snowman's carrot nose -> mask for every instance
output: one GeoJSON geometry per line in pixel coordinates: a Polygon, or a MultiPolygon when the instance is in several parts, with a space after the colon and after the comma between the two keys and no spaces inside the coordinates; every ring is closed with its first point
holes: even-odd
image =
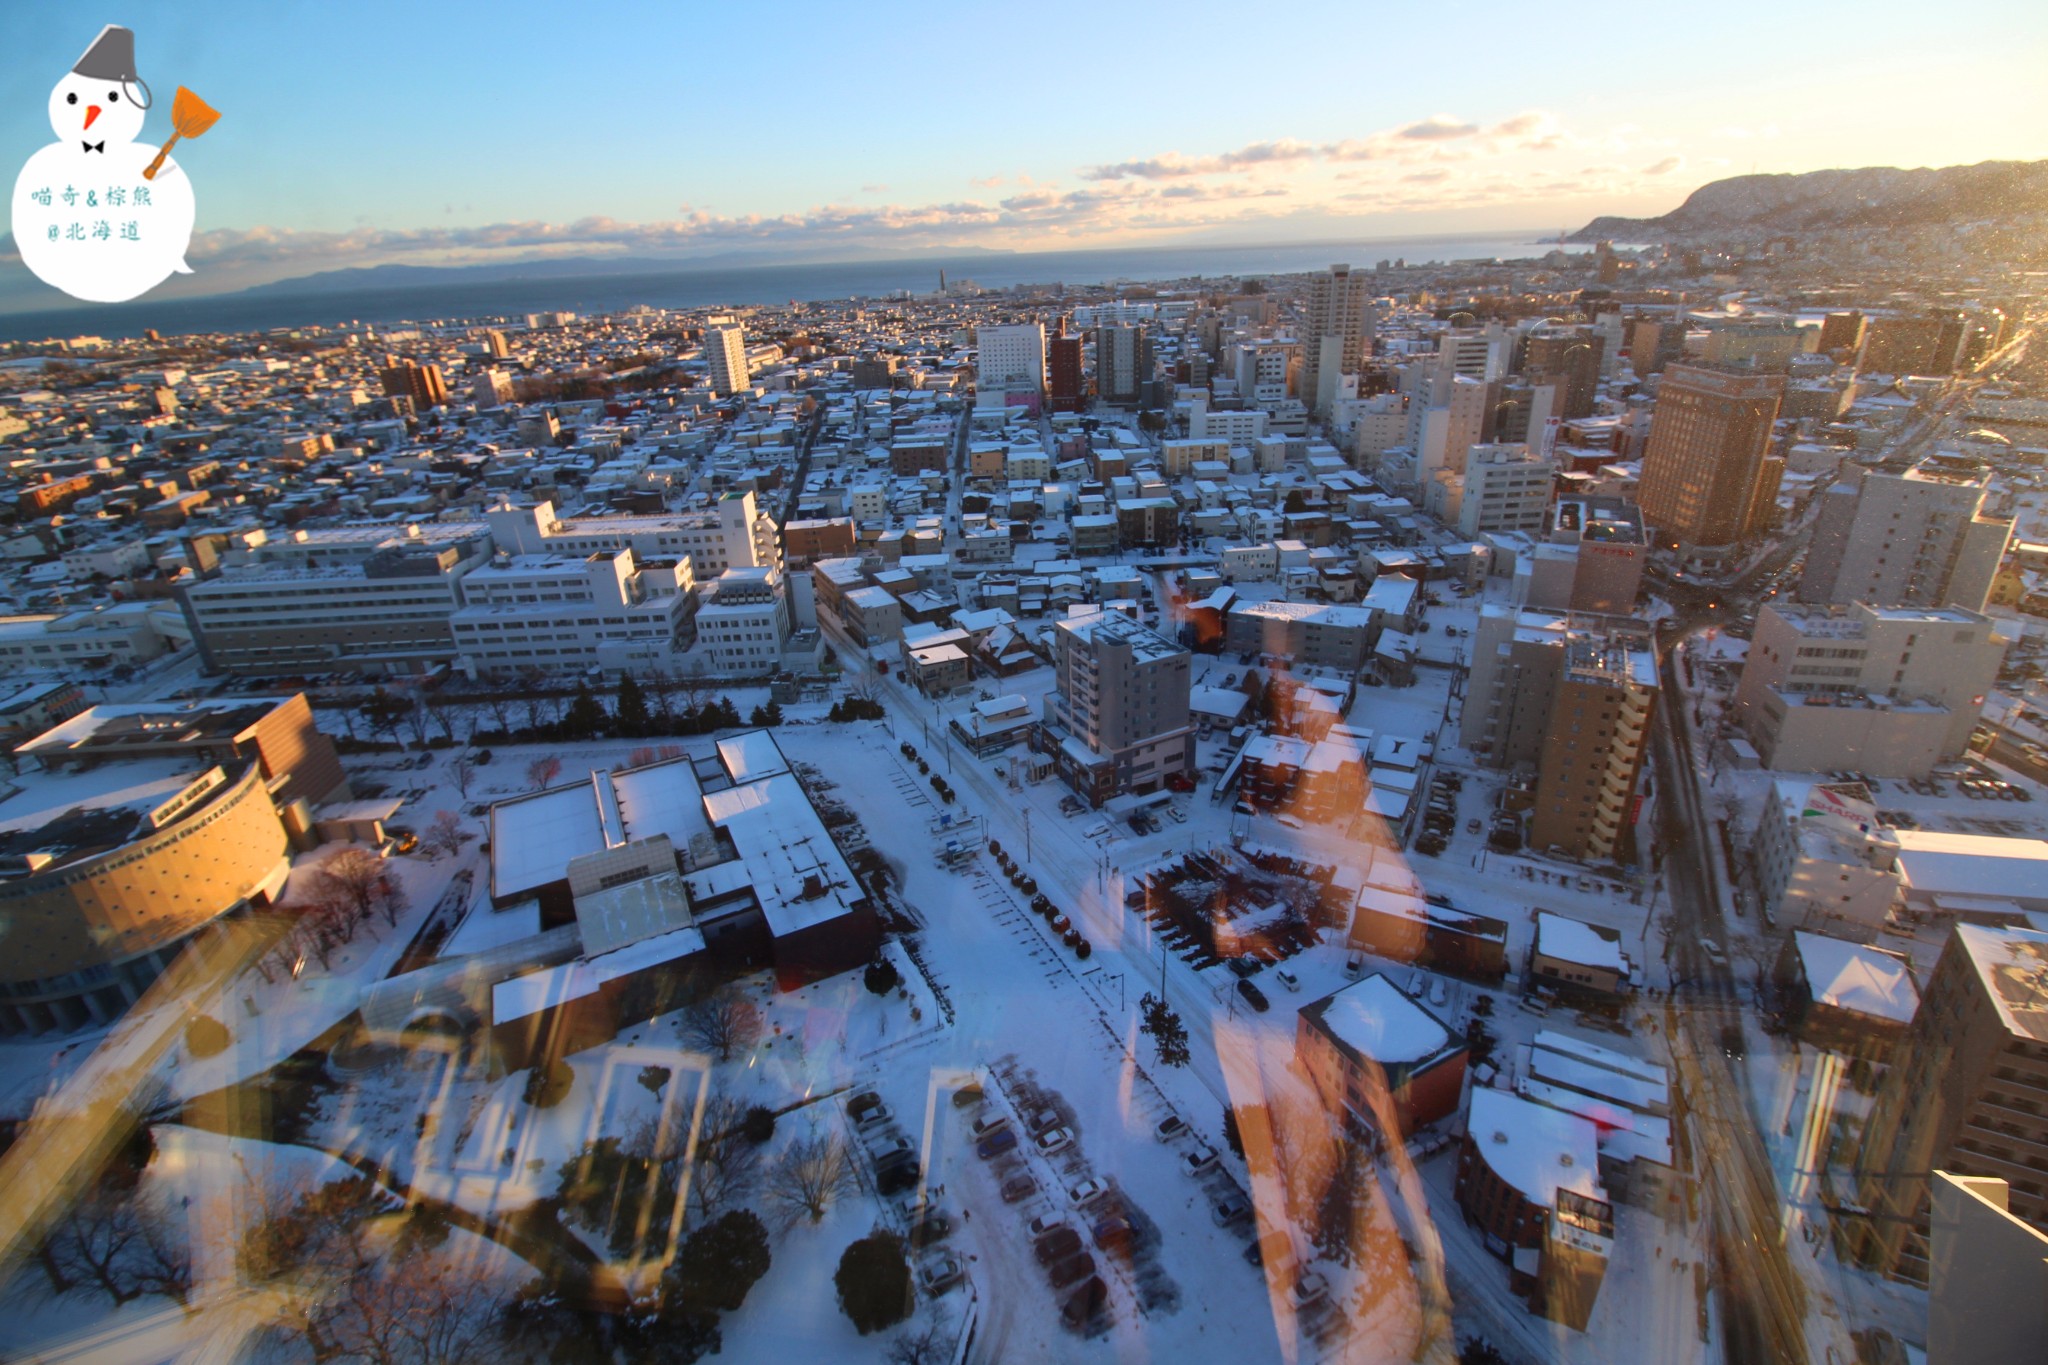
{"type": "Polygon", "coordinates": [[[90,105],[87,107],[84,126],[88,131],[101,112],[101,106],[95,105],[90,105]]]}

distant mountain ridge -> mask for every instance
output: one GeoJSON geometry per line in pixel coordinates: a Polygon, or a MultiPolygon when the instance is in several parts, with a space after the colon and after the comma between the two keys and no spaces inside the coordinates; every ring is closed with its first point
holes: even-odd
{"type": "Polygon", "coordinates": [[[1010,251],[972,246],[949,247],[936,251],[907,253],[873,249],[851,244],[836,244],[828,254],[731,251],[692,257],[620,257],[598,256],[551,257],[461,266],[421,266],[397,264],[344,268],[291,277],[234,291],[241,295],[342,293],[378,289],[629,275],[657,275],[738,268],[932,258],[946,260],[1012,255],[1010,251]]]}
{"type": "Polygon", "coordinates": [[[1667,242],[1743,231],[1798,232],[1840,228],[1893,228],[2011,218],[2048,212],[2048,161],[1993,161],[1964,166],[1904,169],[1891,167],[1822,170],[1799,174],[1752,174],[1713,181],[1693,191],[1679,208],[1653,219],[1600,216],[1570,236],[1569,241],[1667,242]]]}

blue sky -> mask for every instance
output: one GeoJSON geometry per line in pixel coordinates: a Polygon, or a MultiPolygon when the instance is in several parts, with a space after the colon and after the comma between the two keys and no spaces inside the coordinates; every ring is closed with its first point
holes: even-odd
{"type": "Polygon", "coordinates": [[[965,245],[1037,250],[1181,240],[1276,241],[1579,224],[1597,212],[1661,213],[1699,184],[1729,174],[1877,164],[1920,165],[2048,156],[2048,103],[2037,74],[2048,55],[2048,4],[2023,4],[1411,5],[1006,4],[999,6],[452,4],[403,4],[130,4],[109,11],[43,6],[11,12],[0,92],[0,130],[19,162],[50,140],[46,96],[105,21],[135,28],[141,74],[160,94],[144,137],[162,139],[173,88],[187,84],[224,115],[204,140],[179,149],[200,196],[193,292],[377,261],[453,263],[554,253],[664,255],[767,249],[825,258],[845,247],[910,250],[965,245]]]}

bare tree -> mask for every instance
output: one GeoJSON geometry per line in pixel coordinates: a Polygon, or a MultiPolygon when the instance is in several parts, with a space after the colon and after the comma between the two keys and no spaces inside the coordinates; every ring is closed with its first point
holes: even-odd
{"type": "Polygon", "coordinates": [[[38,1253],[54,1289],[85,1285],[103,1290],[117,1307],[145,1295],[160,1295],[184,1304],[193,1285],[189,1251],[173,1234],[157,1200],[110,1185],[86,1191],[56,1222],[38,1253]]]}
{"type": "Polygon", "coordinates": [[[422,706],[427,715],[442,732],[446,740],[451,744],[457,741],[456,727],[464,712],[468,709],[455,699],[439,692],[422,697],[422,706]]]}
{"type": "Polygon", "coordinates": [[[465,756],[457,758],[448,765],[447,771],[462,798],[467,800],[475,775],[475,763],[470,758],[465,756]]]}
{"type": "Polygon", "coordinates": [[[692,1152],[682,1132],[673,1132],[654,1154],[670,1168],[678,1189],[684,1187],[684,1152],[689,1152],[687,1188],[691,1204],[701,1219],[707,1221],[744,1204],[759,1186],[762,1174],[762,1149],[745,1135],[744,1122],[748,1106],[736,1097],[715,1094],[706,1099],[692,1152]]]}
{"type": "Polygon", "coordinates": [[[720,1061],[729,1061],[734,1051],[749,1047],[759,1038],[762,1028],[760,1013],[754,1005],[736,990],[724,988],[693,1003],[683,1011],[680,1023],[684,1037],[707,1052],[717,1052],[720,1061]]]}
{"type": "Polygon", "coordinates": [[[459,852],[464,841],[461,818],[455,811],[443,809],[436,812],[427,832],[421,840],[421,845],[433,854],[453,854],[459,852]]]}
{"type": "Polygon", "coordinates": [[[513,699],[500,693],[494,693],[483,701],[482,705],[491,717],[499,733],[507,735],[511,733],[514,714],[513,699]]]}
{"type": "Polygon", "coordinates": [[[376,893],[376,904],[388,926],[395,927],[410,903],[410,898],[401,879],[388,872],[378,883],[376,893]]]}
{"type": "Polygon", "coordinates": [[[949,1330],[950,1322],[942,1310],[935,1307],[930,1313],[902,1329],[890,1343],[886,1358],[893,1365],[939,1365],[950,1358],[953,1353],[949,1330]]]}
{"type": "Polygon", "coordinates": [[[820,1134],[794,1140],[767,1171],[766,1194],[770,1202],[779,1207],[791,1224],[805,1217],[814,1222],[820,1221],[833,1202],[853,1185],[853,1173],[844,1145],[832,1136],[820,1134]]]}
{"type": "Polygon", "coordinates": [[[379,887],[385,878],[385,859],[363,847],[349,846],[339,850],[324,860],[319,869],[320,883],[332,896],[348,905],[359,918],[366,918],[376,902],[379,887]]]}
{"type": "Polygon", "coordinates": [[[429,722],[427,710],[419,697],[415,695],[406,699],[408,703],[403,712],[403,719],[407,729],[412,734],[417,747],[424,748],[428,740],[429,722]]]}
{"type": "Polygon", "coordinates": [[[530,784],[536,788],[545,788],[562,770],[562,760],[556,755],[546,755],[535,759],[527,766],[526,775],[530,784]]]}

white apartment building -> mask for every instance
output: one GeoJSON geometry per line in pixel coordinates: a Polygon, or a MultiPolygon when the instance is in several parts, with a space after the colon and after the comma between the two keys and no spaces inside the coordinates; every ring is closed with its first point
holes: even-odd
{"type": "Polygon", "coordinates": [[[696,580],[704,583],[732,567],[755,567],[780,563],[779,537],[772,517],[758,509],[752,490],[724,494],[710,511],[641,515],[623,514],[560,519],[551,504],[501,504],[485,514],[495,548],[510,554],[587,554],[630,547],[641,560],[672,560],[688,556],[696,580]]]}
{"type": "Polygon", "coordinates": [[[1045,376],[1045,340],[1043,324],[1031,323],[981,327],[976,329],[977,357],[977,387],[980,392],[1043,392],[1045,376]]]}
{"type": "Polygon", "coordinates": [[[600,666],[608,671],[673,667],[676,655],[692,645],[696,599],[689,558],[641,563],[629,548],[577,557],[544,555],[509,556],[468,573],[463,582],[464,605],[450,619],[460,667],[473,677],[536,667],[548,669],[600,666]]]}
{"type": "Polygon", "coordinates": [[[1484,533],[1517,532],[1536,534],[1542,532],[1553,486],[1553,465],[1525,445],[1475,444],[1467,450],[1457,522],[1460,535],[1469,539],[1484,533]]]}
{"type": "Polygon", "coordinates": [[[1370,273],[1352,271],[1348,264],[1334,264],[1324,273],[1312,278],[1306,304],[1302,346],[1303,366],[1298,397],[1317,416],[1326,417],[1337,400],[1344,396],[1343,377],[1356,375],[1363,359],[1371,350],[1377,317],[1370,273]]]}
{"type": "Polygon", "coordinates": [[[792,631],[790,613],[779,570],[771,566],[727,569],[711,587],[712,597],[696,614],[697,646],[696,658],[703,670],[730,675],[761,675],[777,671],[792,631]]]}
{"type": "Polygon", "coordinates": [[[751,387],[751,380],[743,332],[740,327],[715,327],[706,330],[703,346],[713,389],[721,398],[751,387]]]}
{"type": "Polygon", "coordinates": [[[1234,446],[1248,446],[1267,434],[1269,415],[1263,410],[1217,411],[1201,408],[1189,414],[1188,438],[1201,441],[1222,441],[1234,446]]]}
{"type": "Polygon", "coordinates": [[[1844,604],[1854,600],[1904,606],[1955,606],[1972,611],[1982,610],[2012,531],[2012,519],[1984,516],[1983,508],[1992,472],[1987,465],[1959,456],[1937,454],[1904,469],[1858,471],[1824,492],[1798,594],[1803,602],[1844,604]]]}
{"type": "Polygon", "coordinates": [[[1879,777],[1917,777],[1963,753],[2009,644],[1990,618],[1956,608],[1882,608],[1856,602],[1847,607],[1768,606],[1761,612],[1734,701],[1733,713],[1768,768],[1789,772],[1852,771],[1879,777]]]}

